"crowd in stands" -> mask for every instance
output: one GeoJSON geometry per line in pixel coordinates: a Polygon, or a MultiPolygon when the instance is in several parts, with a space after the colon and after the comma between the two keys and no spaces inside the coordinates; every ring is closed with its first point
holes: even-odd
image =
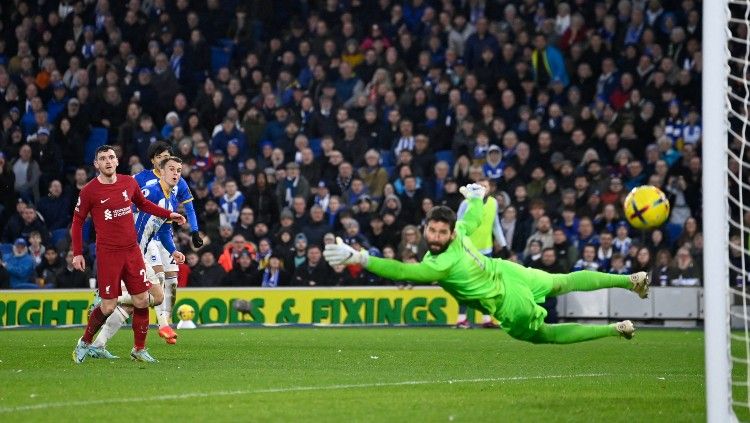
{"type": "MultiPolygon", "coordinates": [[[[381,280],[358,266],[330,268],[321,258],[321,248],[339,236],[356,248],[409,262],[419,261],[427,250],[420,233],[425,213],[436,204],[459,209],[461,185],[489,177],[507,244],[495,255],[554,272],[585,269],[617,273],[651,270],[656,286],[700,285],[702,276],[701,191],[701,2],[694,0],[515,1],[501,0],[260,0],[244,2],[237,0],[68,0],[37,2],[16,0],[0,4],[0,241],[3,245],[0,287],[88,287],[91,272],[73,271],[68,230],[79,190],[94,175],[89,143],[105,142],[116,147],[120,173],[131,174],[150,168],[149,145],[164,139],[184,162],[183,175],[191,188],[204,246],[196,250],[187,229],[175,228],[176,243],[188,258],[180,272],[180,286],[310,286],[408,284],[381,280]],[[636,232],[623,220],[622,199],[631,188],[644,184],[660,186],[668,195],[673,209],[667,225],[646,233],[636,232]]],[[[87,242],[95,243],[95,233],[85,230],[87,242]]]]}

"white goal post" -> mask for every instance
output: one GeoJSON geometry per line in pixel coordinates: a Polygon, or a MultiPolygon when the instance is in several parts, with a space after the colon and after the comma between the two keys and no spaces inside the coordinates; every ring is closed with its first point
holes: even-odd
{"type": "MultiPolygon", "coordinates": [[[[703,40],[702,44],[703,62],[702,96],[703,124],[703,216],[704,250],[704,308],[707,420],[711,423],[729,422],[735,420],[732,404],[732,387],[730,351],[731,343],[729,327],[728,224],[727,144],[728,134],[728,67],[729,5],[736,0],[715,1],[703,0],[703,40]]],[[[744,0],[745,6],[750,6],[748,0],[744,0]]],[[[742,60],[750,60],[746,55],[742,60]]],[[[745,17],[748,26],[750,21],[745,17]]]]}

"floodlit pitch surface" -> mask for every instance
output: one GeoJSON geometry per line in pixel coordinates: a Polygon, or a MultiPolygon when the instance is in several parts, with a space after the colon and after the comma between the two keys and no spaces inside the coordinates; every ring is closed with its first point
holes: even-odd
{"type": "Polygon", "coordinates": [[[150,351],[161,363],[151,365],[129,360],[132,332],[124,329],[112,342],[109,350],[123,358],[112,361],[89,359],[80,365],[73,364],[70,354],[82,330],[0,330],[0,421],[173,421],[179,418],[188,421],[545,421],[670,422],[705,421],[703,335],[701,331],[663,330],[640,330],[633,341],[614,338],[573,345],[534,345],[515,341],[500,330],[431,328],[240,328],[182,330],[177,346],[166,346],[153,329],[149,335],[150,351]]]}

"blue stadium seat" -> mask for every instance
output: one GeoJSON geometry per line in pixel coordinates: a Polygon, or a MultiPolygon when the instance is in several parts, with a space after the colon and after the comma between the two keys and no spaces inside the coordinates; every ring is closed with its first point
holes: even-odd
{"type": "Polygon", "coordinates": [[[214,73],[221,67],[228,66],[230,61],[231,55],[225,48],[221,47],[211,47],[211,66],[214,73]]]}
{"type": "Polygon", "coordinates": [[[85,144],[84,151],[85,163],[90,164],[94,161],[95,157],[95,153],[96,149],[102,145],[106,144],[108,140],[108,132],[106,128],[96,127],[92,127],[90,135],[85,144]]]}
{"type": "Polygon", "coordinates": [[[59,229],[51,231],[50,244],[55,247],[58,243],[66,238],[69,231],[67,228],[61,228],[63,229],[59,229]]]}
{"type": "Polygon", "coordinates": [[[666,233],[666,237],[670,244],[674,245],[674,244],[680,236],[683,229],[682,225],[672,223],[668,223],[664,229],[666,233]]]}
{"type": "Polygon", "coordinates": [[[313,138],[309,139],[309,146],[313,152],[315,156],[316,157],[320,157],[322,153],[321,144],[321,138],[313,138]]]}
{"type": "Polygon", "coordinates": [[[450,150],[440,150],[442,151],[438,151],[435,153],[436,159],[436,161],[446,161],[452,169],[452,167],[455,163],[455,159],[452,151],[450,150]]]}
{"type": "Polygon", "coordinates": [[[395,166],[395,162],[393,152],[389,150],[382,150],[380,151],[381,159],[381,165],[384,167],[391,167],[395,166]]]}

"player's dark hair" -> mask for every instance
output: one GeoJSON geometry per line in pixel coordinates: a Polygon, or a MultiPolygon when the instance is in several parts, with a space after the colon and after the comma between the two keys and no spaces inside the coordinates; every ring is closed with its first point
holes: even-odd
{"type": "Polygon", "coordinates": [[[163,141],[157,141],[149,146],[147,153],[147,157],[151,160],[156,156],[166,151],[171,154],[171,146],[167,142],[163,141]]]}
{"type": "Polygon", "coordinates": [[[115,151],[113,146],[106,144],[99,146],[95,151],[95,159],[98,158],[98,155],[103,152],[110,150],[115,151]]]}
{"type": "Polygon", "coordinates": [[[167,163],[171,161],[181,164],[184,162],[181,158],[175,156],[171,156],[165,159],[164,159],[159,163],[159,167],[160,169],[164,169],[165,168],[167,163]]]}
{"type": "Polygon", "coordinates": [[[432,221],[441,222],[447,223],[450,226],[451,232],[454,230],[457,218],[455,212],[447,206],[435,206],[427,213],[426,218],[426,224],[432,221]]]}

